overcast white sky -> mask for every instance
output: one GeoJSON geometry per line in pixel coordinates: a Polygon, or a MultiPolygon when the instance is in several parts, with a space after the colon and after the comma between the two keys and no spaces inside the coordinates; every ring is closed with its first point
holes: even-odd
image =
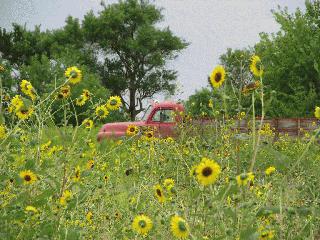
{"type": "MultiPolygon", "coordinates": [[[[287,6],[292,13],[297,7],[304,8],[304,0],[154,0],[153,2],[160,7],[164,8],[165,21],[160,25],[165,26],[169,26],[174,33],[191,43],[171,65],[179,72],[178,81],[181,91],[174,99],[180,98],[184,99],[195,91],[195,90],[207,85],[207,77],[218,62],[220,55],[225,52],[227,48],[243,48],[252,45],[258,41],[260,32],[274,32],[278,31],[279,27],[274,20],[270,9],[276,9],[279,4],[282,7],[287,6]]],[[[17,22],[21,24],[26,24],[29,28],[41,24],[43,29],[47,29],[57,28],[63,26],[66,16],[71,15],[81,19],[88,10],[92,9],[96,12],[100,10],[100,0],[0,0],[0,27],[10,28],[11,22],[17,22]]],[[[105,0],[106,3],[118,2],[116,0],[105,0]]]]}

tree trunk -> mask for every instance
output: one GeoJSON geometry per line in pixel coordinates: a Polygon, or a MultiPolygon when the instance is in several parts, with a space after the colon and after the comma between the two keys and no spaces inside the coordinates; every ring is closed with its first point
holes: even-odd
{"type": "Polygon", "coordinates": [[[130,98],[129,109],[130,119],[131,121],[135,121],[136,114],[135,105],[135,98],[136,90],[134,89],[130,89],[129,92],[129,100],[130,98]]]}

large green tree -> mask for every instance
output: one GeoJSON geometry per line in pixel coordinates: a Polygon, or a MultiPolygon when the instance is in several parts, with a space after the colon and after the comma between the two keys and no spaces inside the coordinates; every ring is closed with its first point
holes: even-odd
{"type": "Polygon", "coordinates": [[[137,114],[144,110],[143,105],[143,100],[152,97],[155,93],[165,92],[174,93],[175,87],[176,71],[168,68],[166,63],[176,57],[178,52],[186,47],[187,43],[173,34],[169,28],[160,29],[157,25],[163,18],[160,9],[144,0],[128,0],[107,6],[96,16],[91,12],[86,15],[83,22],[83,28],[85,37],[90,44],[94,44],[99,51],[102,61],[99,65],[99,71],[105,85],[115,94],[121,96],[126,110],[130,115],[131,119],[134,120],[137,114]]]}

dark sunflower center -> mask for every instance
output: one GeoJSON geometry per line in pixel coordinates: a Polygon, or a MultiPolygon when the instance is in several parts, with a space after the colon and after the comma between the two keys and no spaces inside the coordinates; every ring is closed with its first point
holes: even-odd
{"type": "Polygon", "coordinates": [[[213,171],[212,168],[208,167],[205,167],[202,171],[202,175],[206,177],[210,176],[211,175],[213,171]]]}
{"type": "Polygon", "coordinates": [[[26,109],[22,109],[21,112],[23,114],[27,114],[28,112],[28,110],[26,109]]]}
{"type": "Polygon", "coordinates": [[[179,221],[178,226],[179,230],[183,232],[185,232],[187,229],[185,223],[183,221],[179,221]]]}
{"type": "Polygon", "coordinates": [[[110,101],[110,105],[114,106],[115,105],[117,104],[117,100],[114,99],[110,101]]]}
{"type": "Polygon", "coordinates": [[[162,195],[162,193],[160,189],[157,189],[156,192],[159,197],[163,196],[162,195]]]}
{"type": "Polygon", "coordinates": [[[131,127],[133,128],[130,128],[130,132],[135,132],[135,128],[131,127]]]}
{"type": "Polygon", "coordinates": [[[152,138],[153,134],[152,136],[152,133],[148,133],[147,136],[148,138],[152,138]]]}
{"type": "Polygon", "coordinates": [[[80,172],[78,171],[77,170],[75,174],[76,178],[79,178],[80,176],[80,172]]]}
{"type": "Polygon", "coordinates": [[[241,174],[240,177],[241,180],[243,180],[247,179],[247,174],[241,174]]]}
{"type": "Polygon", "coordinates": [[[71,78],[76,78],[78,75],[76,71],[74,70],[73,69],[70,73],[71,78]]]}
{"type": "Polygon", "coordinates": [[[25,175],[24,178],[24,180],[28,182],[31,181],[31,176],[29,175],[25,175]]]}
{"type": "Polygon", "coordinates": [[[145,228],[146,226],[147,225],[145,220],[140,220],[139,223],[138,223],[141,228],[145,228]]]}
{"type": "Polygon", "coordinates": [[[214,78],[216,82],[220,82],[221,81],[222,75],[219,71],[218,73],[216,73],[214,78]]]}

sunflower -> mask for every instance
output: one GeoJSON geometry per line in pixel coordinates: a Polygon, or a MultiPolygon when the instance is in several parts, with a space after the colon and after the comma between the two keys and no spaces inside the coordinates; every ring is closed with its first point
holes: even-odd
{"type": "Polygon", "coordinates": [[[260,235],[259,240],[273,239],[274,237],[274,231],[272,230],[265,230],[261,232],[260,235]]]}
{"type": "Polygon", "coordinates": [[[160,203],[164,203],[166,199],[164,195],[162,187],[161,188],[160,184],[158,184],[154,186],[155,193],[154,193],[156,198],[157,198],[160,203]]]}
{"type": "Polygon", "coordinates": [[[27,108],[23,107],[16,111],[16,114],[19,119],[24,120],[28,119],[33,113],[33,111],[34,111],[32,107],[27,108]]]}
{"type": "Polygon", "coordinates": [[[109,110],[108,112],[107,108],[103,105],[101,106],[96,107],[95,112],[97,116],[101,119],[102,119],[108,116],[109,114],[109,110]]]}
{"type": "Polygon", "coordinates": [[[82,125],[86,127],[84,128],[91,129],[93,126],[93,121],[89,119],[85,119],[84,121],[83,119],[82,125]]]}
{"type": "Polygon", "coordinates": [[[254,178],[254,176],[252,172],[248,172],[250,173],[243,173],[237,176],[236,178],[238,186],[246,186],[249,182],[253,182],[254,178]]]}
{"type": "Polygon", "coordinates": [[[27,206],[25,209],[26,212],[32,212],[30,213],[36,214],[38,211],[35,207],[31,206],[27,206]]]}
{"type": "Polygon", "coordinates": [[[62,99],[68,98],[71,94],[71,87],[68,85],[63,86],[61,87],[59,92],[57,96],[57,98],[62,99]]]}
{"type": "Polygon", "coordinates": [[[268,175],[270,175],[276,171],[276,168],[272,166],[270,167],[265,170],[265,174],[268,175]]]}
{"type": "Polygon", "coordinates": [[[93,213],[90,211],[88,211],[86,215],[86,220],[90,223],[92,223],[93,213]]]}
{"type": "Polygon", "coordinates": [[[72,84],[76,84],[81,81],[82,77],[82,73],[81,72],[77,67],[73,66],[74,67],[69,67],[65,72],[65,76],[69,79],[72,84]]]}
{"type": "Polygon", "coordinates": [[[1,139],[5,138],[6,134],[6,129],[4,125],[2,124],[0,124],[0,139],[1,139]]]}
{"type": "Polygon", "coordinates": [[[29,96],[33,101],[36,97],[34,93],[35,92],[33,87],[31,83],[30,82],[26,80],[22,80],[21,84],[20,85],[21,91],[28,96],[29,96]]]}
{"type": "Polygon", "coordinates": [[[87,99],[84,95],[79,95],[81,96],[77,98],[76,101],[76,105],[78,106],[82,106],[86,103],[87,99]]]}
{"type": "Polygon", "coordinates": [[[41,151],[45,151],[48,150],[52,142],[51,141],[50,139],[49,141],[41,145],[40,148],[41,151]]]}
{"type": "Polygon", "coordinates": [[[78,165],[75,169],[75,174],[73,178],[74,182],[79,182],[80,180],[80,174],[81,176],[80,168],[78,165]]]}
{"type": "Polygon", "coordinates": [[[11,104],[10,104],[12,108],[9,109],[9,112],[16,111],[20,109],[20,108],[24,106],[24,104],[22,99],[20,95],[15,95],[11,100],[11,104]]]}
{"type": "Polygon", "coordinates": [[[212,72],[210,76],[210,82],[212,86],[212,87],[217,88],[221,87],[221,86],[225,80],[225,70],[222,65],[218,65],[212,72]]]}
{"type": "Polygon", "coordinates": [[[68,201],[72,198],[72,192],[69,190],[65,190],[59,200],[59,203],[63,206],[65,206],[68,201]]]}
{"type": "Polygon", "coordinates": [[[254,90],[260,87],[261,85],[260,81],[254,81],[256,82],[252,82],[244,86],[242,90],[242,93],[245,95],[254,90]]]}
{"type": "Polygon", "coordinates": [[[171,178],[167,178],[166,180],[165,178],[163,185],[167,188],[168,188],[175,185],[175,181],[171,178]]]}
{"type": "Polygon", "coordinates": [[[315,109],[315,110],[314,114],[317,119],[320,119],[320,107],[317,106],[315,109]]]}
{"type": "Polygon", "coordinates": [[[29,170],[25,170],[25,171],[20,172],[19,176],[23,179],[25,185],[26,184],[31,184],[35,182],[36,180],[37,182],[37,177],[33,172],[29,170]]]}
{"type": "Polygon", "coordinates": [[[119,109],[122,105],[122,104],[121,100],[119,96],[111,96],[108,100],[106,105],[109,110],[119,110],[119,109]]]}
{"type": "Polygon", "coordinates": [[[207,158],[203,158],[200,164],[197,166],[196,171],[196,175],[197,179],[200,183],[201,184],[205,186],[211,184],[212,184],[216,181],[218,177],[221,172],[221,169],[219,165],[213,160],[211,160],[207,158]]]}
{"type": "Polygon", "coordinates": [[[259,56],[255,55],[253,56],[252,56],[251,60],[250,69],[254,76],[258,77],[262,77],[263,73],[263,68],[261,60],[259,56]]]}
{"type": "Polygon", "coordinates": [[[89,90],[85,89],[83,89],[83,93],[82,94],[87,100],[91,98],[91,92],[89,90]]]}
{"type": "Polygon", "coordinates": [[[133,136],[137,134],[139,130],[139,128],[137,126],[133,125],[128,125],[126,132],[127,135],[129,136],[133,136]]]}
{"type": "Polygon", "coordinates": [[[172,234],[177,238],[184,239],[188,237],[189,235],[189,227],[186,221],[182,218],[178,216],[173,216],[170,223],[171,229],[172,234]]]}
{"type": "Polygon", "coordinates": [[[148,216],[141,214],[137,216],[136,216],[133,221],[132,224],[132,229],[138,233],[138,234],[146,236],[151,229],[152,229],[153,225],[152,221],[148,216]]]}
{"type": "Polygon", "coordinates": [[[94,166],[94,160],[89,160],[86,165],[87,167],[87,169],[92,169],[94,166]]]}
{"type": "Polygon", "coordinates": [[[144,135],[145,139],[148,140],[153,140],[154,138],[154,131],[150,130],[149,130],[145,132],[144,135]]]}

